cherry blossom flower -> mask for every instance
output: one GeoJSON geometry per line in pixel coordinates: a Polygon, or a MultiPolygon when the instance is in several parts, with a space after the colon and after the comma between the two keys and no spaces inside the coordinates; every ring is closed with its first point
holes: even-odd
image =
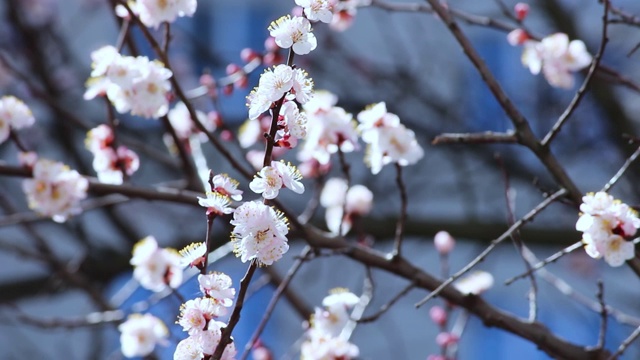
{"type": "Polygon", "coordinates": [[[204,262],[204,259],[207,254],[207,250],[205,242],[198,242],[196,243],[192,243],[188,245],[179,251],[179,253],[181,256],[181,265],[183,268],[189,266],[195,266],[200,268],[204,262]]]}
{"type": "Polygon", "coordinates": [[[133,255],[130,264],[134,266],[133,277],[139,282],[141,286],[152,291],[157,292],[164,291],[167,287],[176,288],[181,285],[183,276],[182,267],[182,258],[177,251],[167,248],[159,248],[156,239],[152,236],[148,236],[136,243],[133,249],[133,255]]]}
{"type": "Polygon", "coordinates": [[[356,358],[359,356],[359,350],[357,346],[339,337],[332,337],[322,334],[318,335],[313,335],[301,345],[301,359],[306,360],[348,360],[356,358]]]}
{"type": "Polygon", "coordinates": [[[290,163],[286,164],[283,162],[272,161],[271,166],[266,166],[262,168],[254,178],[249,185],[250,189],[255,192],[262,195],[265,199],[274,199],[278,194],[280,189],[285,187],[299,194],[304,193],[304,185],[299,181],[302,177],[299,171],[292,165],[290,163]]]}
{"type": "Polygon", "coordinates": [[[368,144],[365,161],[371,168],[373,174],[379,173],[384,165],[391,163],[396,163],[401,166],[405,166],[414,164],[424,156],[422,148],[418,143],[415,137],[415,133],[404,126],[396,115],[386,111],[386,105],[383,103],[373,105],[361,112],[357,117],[360,122],[359,129],[362,134],[363,141],[368,144]]]}
{"type": "Polygon", "coordinates": [[[198,203],[199,205],[207,208],[206,215],[213,214],[220,215],[229,214],[235,211],[229,207],[230,203],[230,199],[227,195],[223,195],[218,192],[207,192],[207,198],[198,197],[198,203]]]}
{"type": "Polygon", "coordinates": [[[213,299],[208,297],[189,300],[180,307],[180,314],[177,322],[189,335],[193,335],[203,331],[212,319],[225,315],[227,313],[227,309],[223,307],[213,299]]]}
{"type": "Polygon", "coordinates": [[[356,129],[356,125],[351,114],[339,107],[334,106],[325,111],[320,111],[313,113],[306,112],[308,116],[307,127],[307,136],[303,145],[298,154],[298,159],[303,162],[312,159],[316,159],[321,165],[329,164],[330,156],[339,150],[345,153],[352,152],[358,148],[358,135],[356,129]]]}
{"type": "Polygon", "coordinates": [[[270,108],[273,103],[265,94],[260,92],[260,89],[256,86],[249,94],[246,99],[247,100],[246,105],[249,109],[249,118],[253,120],[258,118],[261,114],[265,112],[270,108]]]}
{"type": "Polygon", "coordinates": [[[3,96],[0,100],[0,144],[4,142],[9,136],[12,129],[17,130],[22,128],[31,126],[35,123],[35,119],[30,109],[19,99],[13,96],[3,96]]]}
{"type": "Polygon", "coordinates": [[[574,76],[570,73],[578,71],[590,65],[592,61],[592,57],[588,52],[584,43],[580,40],[575,40],[569,41],[568,36],[563,33],[557,33],[546,37],[539,42],[534,40],[529,40],[524,42],[524,48],[522,56],[522,62],[524,66],[528,67],[532,74],[537,75],[542,71],[546,80],[553,86],[568,89],[574,87],[574,76]]]}
{"type": "Polygon", "coordinates": [[[148,118],[155,118],[168,114],[168,102],[167,95],[171,88],[169,79],[172,75],[171,71],[165,68],[163,64],[157,61],[151,61],[146,57],[141,56],[135,57],[120,55],[114,47],[104,47],[92,52],[93,68],[92,77],[87,81],[88,88],[84,95],[84,99],[88,100],[100,95],[106,95],[118,112],[123,113],[129,112],[133,115],[138,115],[148,118]]]}
{"type": "Polygon", "coordinates": [[[121,350],[124,356],[129,358],[136,357],[143,357],[152,353],[157,344],[164,344],[169,334],[168,330],[164,323],[158,318],[150,314],[131,314],[126,321],[119,325],[121,350]]]}
{"type": "Polygon", "coordinates": [[[225,307],[229,307],[233,304],[233,300],[236,292],[234,288],[232,288],[232,280],[228,275],[218,272],[215,272],[204,275],[198,275],[198,282],[200,286],[200,290],[208,297],[218,304],[225,307]]]}
{"type": "Polygon", "coordinates": [[[280,64],[271,69],[267,69],[261,74],[258,87],[260,92],[271,101],[277,101],[287,92],[293,87],[293,69],[289,66],[284,64],[280,64]]]}
{"type": "Polygon", "coordinates": [[[604,192],[590,193],[583,197],[583,204],[579,207],[582,212],[576,224],[576,230],[583,232],[582,242],[584,243],[587,254],[593,258],[603,257],[610,266],[617,267],[635,256],[635,246],[631,240],[635,235],[640,225],[640,221],[635,210],[604,192]]]}
{"type": "Polygon", "coordinates": [[[310,21],[305,18],[296,16],[292,18],[291,16],[286,15],[271,23],[268,29],[271,36],[275,38],[276,44],[282,48],[291,48],[297,55],[304,55],[315,49],[317,46],[317,40],[312,32],[310,21]]]}
{"type": "Polygon", "coordinates": [[[213,187],[213,191],[218,193],[229,197],[235,201],[241,201],[242,197],[243,191],[238,189],[239,183],[238,181],[230,177],[228,174],[223,173],[221,174],[216,174],[212,179],[213,187]]]}
{"type": "MultiPolygon", "coordinates": [[[[183,140],[187,140],[192,135],[198,132],[192,120],[189,112],[185,104],[180,101],[168,112],[167,116],[178,137],[183,140]]],[[[197,117],[200,123],[204,125],[207,130],[211,132],[216,130],[216,123],[212,121],[203,111],[196,110],[197,117]]],[[[202,140],[206,141],[207,137],[203,135],[202,140]]]]}
{"type": "Polygon", "coordinates": [[[295,95],[295,99],[301,104],[306,104],[314,95],[314,83],[312,79],[308,77],[308,73],[304,69],[296,68],[293,72],[292,94],[295,95]]]}
{"type": "Polygon", "coordinates": [[[295,0],[296,4],[304,8],[304,13],[307,19],[311,21],[320,21],[324,23],[329,23],[332,21],[333,15],[330,2],[327,0],[295,0]]]}
{"type": "Polygon", "coordinates": [[[484,292],[489,289],[493,286],[494,280],[493,276],[489,273],[485,271],[476,271],[457,281],[452,285],[459,291],[464,294],[471,294],[478,295],[484,292]]]}
{"type": "Polygon", "coordinates": [[[348,188],[346,180],[339,178],[331,178],[326,182],[320,197],[320,204],[326,208],[325,213],[325,220],[330,231],[335,234],[346,234],[351,228],[353,220],[356,216],[362,216],[367,214],[372,210],[373,194],[369,189],[362,185],[358,185],[348,188]]]}
{"type": "Polygon", "coordinates": [[[38,159],[33,166],[33,178],[23,180],[22,187],[27,197],[29,207],[39,213],[46,216],[51,216],[54,221],[59,222],[63,222],[71,216],[81,213],[80,200],[86,198],[89,182],[76,171],[69,169],[65,164],[44,159],[38,159]]]}
{"type": "Polygon", "coordinates": [[[188,337],[180,341],[177,345],[176,349],[174,353],[174,360],[200,360],[204,358],[204,355],[202,351],[202,348],[196,339],[192,337],[188,337]]]}
{"type": "Polygon", "coordinates": [[[330,360],[337,359],[351,359],[359,355],[359,350],[357,346],[342,338],[341,333],[350,318],[348,311],[359,302],[359,298],[354,294],[343,288],[331,289],[331,294],[323,299],[323,308],[316,308],[314,313],[310,322],[311,326],[307,333],[307,340],[302,344],[301,351],[301,358],[306,360],[309,359],[330,360]]]}
{"type": "Polygon", "coordinates": [[[330,24],[331,29],[338,31],[343,31],[351,26],[357,13],[357,7],[369,6],[371,4],[371,0],[331,0],[333,7],[334,15],[330,24]]]}
{"type": "Polygon", "coordinates": [[[298,139],[305,139],[307,132],[307,123],[308,119],[306,114],[300,112],[297,105],[292,101],[286,101],[282,106],[280,113],[284,121],[284,127],[285,133],[289,134],[294,137],[298,139]]]}
{"type": "Polygon", "coordinates": [[[244,262],[255,259],[261,265],[270,265],[281,258],[283,254],[287,252],[289,248],[288,242],[286,236],[288,232],[288,227],[287,220],[283,214],[264,204],[259,202],[246,202],[236,209],[231,224],[235,226],[232,235],[232,242],[234,246],[234,253],[244,262]]]}
{"type": "MultiPolygon", "coordinates": [[[[129,6],[134,14],[138,16],[143,24],[149,27],[157,28],[162,22],[174,22],[178,17],[193,16],[197,7],[197,0],[138,0],[134,1],[129,1],[129,6]]],[[[131,14],[121,5],[116,6],[116,13],[122,17],[127,17],[131,14]]]]}

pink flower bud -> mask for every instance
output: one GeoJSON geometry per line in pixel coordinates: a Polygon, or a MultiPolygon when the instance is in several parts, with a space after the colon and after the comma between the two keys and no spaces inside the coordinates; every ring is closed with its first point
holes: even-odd
{"type": "Polygon", "coordinates": [[[520,21],[524,20],[528,14],[530,8],[528,4],[524,3],[517,3],[514,7],[515,14],[517,19],[520,21]]]}
{"type": "Polygon", "coordinates": [[[433,322],[438,325],[441,326],[445,325],[447,321],[447,314],[445,310],[442,307],[438,306],[434,306],[430,309],[429,314],[433,322]]]}
{"type": "Polygon", "coordinates": [[[226,95],[231,95],[233,92],[234,88],[233,84],[228,84],[223,87],[223,93],[226,95]]]}
{"type": "Polygon", "coordinates": [[[260,57],[260,54],[259,54],[254,50],[250,48],[245,48],[241,50],[240,56],[242,61],[246,63],[248,63],[254,60],[255,59],[260,57]]]}
{"type": "Polygon", "coordinates": [[[449,233],[445,231],[440,231],[435,235],[434,240],[434,244],[437,250],[440,254],[445,255],[452,251],[455,245],[455,241],[453,237],[449,233]]]}
{"type": "Polygon", "coordinates": [[[445,347],[454,344],[456,344],[459,340],[457,336],[448,332],[440,332],[436,337],[436,343],[441,347],[445,347]]]}
{"type": "Polygon", "coordinates": [[[201,85],[208,87],[215,87],[216,85],[216,81],[214,77],[212,75],[208,74],[204,74],[200,77],[199,81],[201,85]]]}
{"type": "Polygon", "coordinates": [[[507,40],[509,44],[513,46],[522,45],[525,41],[529,40],[529,36],[527,32],[522,29],[516,29],[512,31],[507,35],[507,40]]]}
{"type": "Polygon", "coordinates": [[[279,48],[275,41],[275,38],[273,37],[268,37],[265,41],[265,45],[264,43],[265,49],[269,52],[275,52],[279,50],[279,48]]]}
{"type": "Polygon", "coordinates": [[[226,73],[227,75],[231,75],[241,70],[241,68],[239,65],[232,63],[231,63],[226,66],[226,73]]]}

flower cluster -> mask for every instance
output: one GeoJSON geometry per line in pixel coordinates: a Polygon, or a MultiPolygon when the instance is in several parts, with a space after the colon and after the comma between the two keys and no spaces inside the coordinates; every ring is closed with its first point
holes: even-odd
{"type": "Polygon", "coordinates": [[[250,189],[256,193],[261,194],[266,199],[274,199],[278,195],[281,188],[285,187],[296,193],[301,194],[305,191],[304,186],[299,180],[303,177],[293,164],[292,165],[283,161],[272,161],[270,166],[263,167],[249,184],[250,189]]]}
{"type": "Polygon", "coordinates": [[[288,222],[282,213],[262,203],[253,201],[251,202],[246,202],[236,209],[231,223],[234,227],[232,234],[232,240],[234,247],[234,253],[244,262],[255,259],[259,265],[271,265],[275,261],[279,260],[289,249],[288,241],[286,237],[288,230],[288,222]]]}
{"type": "Polygon", "coordinates": [[[148,118],[157,118],[167,114],[169,104],[167,95],[171,88],[169,79],[172,75],[171,71],[165,68],[163,64],[157,61],[151,61],[146,57],[142,56],[134,57],[121,55],[114,46],[106,46],[94,51],[91,55],[93,61],[91,77],[87,83],[88,88],[84,95],[86,101],[100,95],[106,95],[118,112],[123,113],[129,112],[133,115],[137,115],[148,118]]]}
{"type": "Polygon", "coordinates": [[[119,325],[121,350],[123,355],[128,358],[137,357],[144,357],[152,353],[157,344],[165,344],[169,334],[168,330],[164,323],[158,318],[150,314],[133,314],[128,317],[126,321],[119,325]]]}
{"type": "MultiPolygon", "coordinates": [[[[202,359],[212,355],[220,341],[221,335],[221,329],[227,325],[215,319],[228,314],[228,308],[232,306],[236,291],[232,286],[232,279],[224,273],[214,272],[198,276],[198,281],[203,297],[192,299],[182,304],[177,322],[189,336],[178,343],[173,359],[202,359]]],[[[203,243],[196,243],[188,246],[179,252],[185,256],[183,263],[189,263],[192,258],[206,254],[206,250],[203,243]]],[[[237,353],[233,342],[226,346],[222,359],[233,359],[237,353]]]]}
{"type": "Polygon", "coordinates": [[[353,221],[356,217],[366,215],[371,211],[373,199],[373,194],[368,188],[363,185],[355,185],[349,188],[346,180],[339,178],[331,178],[326,182],[320,197],[320,204],[326,208],[325,217],[327,226],[332,233],[343,235],[347,233],[351,228],[353,221]]]}
{"type": "Polygon", "coordinates": [[[576,224],[576,230],[583,232],[582,240],[587,254],[593,258],[599,258],[603,257],[610,266],[617,267],[635,256],[635,245],[630,241],[635,235],[637,230],[640,226],[640,220],[635,210],[605,192],[590,193],[583,197],[583,202],[580,207],[581,214],[576,224]]]}
{"type": "Polygon", "coordinates": [[[136,243],[133,249],[133,255],[129,263],[134,266],[133,277],[139,282],[141,286],[152,291],[157,292],[163,291],[168,287],[175,289],[181,285],[183,277],[183,273],[181,257],[175,249],[167,248],[160,248],[156,240],[153,236],[148,236],[136,243]]]}
{"type": "Polygon", "coordinates": [[[94,157],[93,163],[93,167],[96,172],[100,182],[112,184],[122,184],[124,177],[122,170],[130,177],[139,167],[139,159],[137,154],[125,146],[119,146],[114,149],[113,142],[114,136],[110,127],[104,124],[92,129],[88,132],[85,141],[86,148],[93,153],[94,157]]]}
{"type": "Polygon", "coordinates": [[[211,180],[212,188],[210,192],[207,192],[207,198],[198,197],[198,201],[199,205],[207,208],[207,215],[215,214],[217,215],[230,214],[234,210],[230,207],[231,199],[238,201],[242,200],[242,195],[243,191],[237,188],[239,184],[236,180],[231,178],[226,174],[216,174],[211,180]]]}
{"type": "Polygon", "coordinates": [[[351,114],[346,112],[343,108],[335,106],[337,99],[335,95],[325,91],[316,92],[316,96],[303,106],[308,118],[307,125],[307,136],[304,144],[298,153],[298,159],[303,162],[309,162],[316,161],[320,164],[328,164],[330,159],[331,154],[337,153],[339,149],[342,153],[352,152],[358,148],[358,135],[356,129],[356,125],[351,114]]]}
{"type": "Polygon", "coordinates": [[[311,320],[310,327],[307,332],[307,338],[301,347],[301,359],[308,360],[315,360],[336,359],[347,360],[355,358],[359,355],[359,350],[357,346],[349,342],[341,333],[350,318],[348,311],[359,302],[359,298],[354,294],[344,289],[341,288],[332,290],[330,295],[324,298],[322,304],[324,308],[316,308],[311,320]]]}
{"type": "Polygon", "coordinates": [[[351,26],[357,13],[357,8],[371,5],[371,0],[329,0],[332,4],[334,14],[330,26],[333,29],[337,31],[343,31],[351,26]]]}
{"type": "Polygon", "coordinates": [[[13,96],[3,96],[0,100],[0,145],[10,136],[11,131],[31,126],[35,123],[35,119],[29,108],[19,99],[13,96]]]}
{"type": "Polygon", "coordinates": [[[69,216],[79,214],[82,210],[80,206],[80,200],[86,198],[89,182],[76,171],[71,169],[62,163],[44,159],[37,159],[33,165],[33,178],[23,180],[22,187],[27,197],[29,207],[39,213],[46,216],[51,216],[54,221],[59,222],[63,222],[67,220],[69,216]]]}
{"type": "MultiPolygon", "coordinates": [[[[128,4],[133,13],[139,17],[142,23],[149,27],[157,28],[162,22],[174,22],[178,17],[191,16],[195,13],[197,6],[197,0],[164,0],[160,1],[154,0],[129,0],[128,4]]],[[[116,12],[120,17],[129,17],[129,12],[121,5],[117,5],[116,12]]]]}
{"type": "Polygon", "coordinates": [[[574,87],[574,77],[572,73],[580,70],[590,65],[592,61],[592,57],[586,49],[585,43],[580,40],[574,40],[570,41],[567,35],[563,33],[559,33],[553,34],[544,38],[540,41],[531,40],[526,33],[521,29],[516,29],[508,35],[509,42],[513,45],[518,45],[522,44],[524,48],[522,55],[522,63],[529,69],[532,74],[537,75],[542,71],[545,78],[551,86],[568,89],[574,87]]]}
{"type": "Polygon", "coordinates": [[[397,115],[387,112],[386,103],[383,102],[372,105],[358,114],[359,128],[363,141],[368,144],[365,161],[371,168],[373,174],[379,173],[383,166],[390,163],[396,163],[402,166],[414,164],[424,156],[423,150],[416,140],[414,132],[401,124],[397,115]]]}
{"type": "Polygon", "coordinates": [[[289,100],[295,100],[301,104],[305,104],[312,97],[313,91],[313,81],[303,69],[298,68],[294,69],[288,65],[280,64],[271,69],[267,69],[261,74],[258,86],[247,96],[247,105],[249,108],[249,119],[256,119],[271,107],[274,102],[279,100],[286,94],[289,94],[285,97],[289,100]]]}
{"type": "Polygon", "coordinates": [[[333,20],[332,5],[329,0],[295,0],[295,2],[298,6],[302,7],[306,18],[311,21],[320,21],[324,23],[329,23],[333,20]]]}

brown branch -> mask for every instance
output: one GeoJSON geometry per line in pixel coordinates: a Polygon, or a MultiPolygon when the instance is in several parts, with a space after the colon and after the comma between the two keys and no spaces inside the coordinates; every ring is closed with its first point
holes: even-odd
{"type": "Polygon", "coordinates": [[[407,294],[413,289],[415,288],[415,284],[412,283],[408,285],[388,302],[381,306],[379,310],[375,313],[371,315],[366,317],[362,317],[356,320],[359,323],[366,323],[375,321],[379,318],[385,313],[399,300],[407,294]]]}
{"type": "Polygon", "coordinates": [[[402,166],[395,162],[396,174],[396,183],[398,187],[400,194],[401,205],[400,214],[397,222],[394,241],[394,249],[392,254],[392,258],[401,257],[401,250],[404,233],[404,229],[407,215],[407,205],[408,201],[406,187],[403,181],[402,176],[402,166]]]}
{"type": "Polygon", "coordinates": [[[512,130],[505,133],[499,133],[488,131],[485,132],[477,133],[444,133],[435,137],[432,141],[432,145],[448,144],[455,143],[477,144],[494,143],[518,143],[518,138],[512,130]]]}

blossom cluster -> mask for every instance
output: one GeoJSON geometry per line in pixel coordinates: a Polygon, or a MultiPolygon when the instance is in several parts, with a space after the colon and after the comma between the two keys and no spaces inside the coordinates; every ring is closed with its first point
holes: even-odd
{"type": "Polygon", "coordinates": [[[371,168],[373,174],[379,173],[384,165],[391,163],[396,163],[401,166],[405,166],[414,164],[423,157],[424,153],[422,148],[418,143],[415,137],[415,133],[401,124],[398,116],[387,111],[385,102],[381,102],[372,105],[358,114],[359,128],[363,141],[368,145],[365,157],[365,161],[371,168]]]}
{"type": "Polygon", "coordinates": [[[584,42],[580,40],[575,40],[569,41],[567,34],[561,33],[556,33],[548,36],[539,41],[534,40],[529,38],[528,34],[523,29],[516,29],[509,34],[507,38],[511,45],[523,45],[524,49],[522,55],[522,63],[529,69],[532,74],[537,75],[542,71],[545,78],[551,86],[567,89],[574,87],[574,77],[572,73],[583,69],[590,65],[592,61],[592,57],[586,49],[584,42]]]}
{"type": "Polygon", "coordinates": [[[343,235],[349,232],[356,217],[366,215],[372,210],[373,194],[365,185],[355,185],[349,188],[346,180],[341,178],[331,178],[325,184],[320,197],[320,204],[326,208],[325,217],[328,229],[333,233],[343,235]]]}
{"type": "Polygon", "coordinates": [[[583,232],[582,240],[586,253],[593,258],[603,258],[610,266],[617,267],[635,256],[635,247],[632,239],[640,226],[640,220],[636,211],[605,192],[596,193],[590,193],[583,197],[583,202],[580,207],[581,214],[576,224],[576,230],[583,232]]]}
{"type": "Polygon", "coordinates": [[[210,192],[207,192],[207,198],[198,197],[198,201],[199,205],[207,208],[207,215],[214,214],[218,215],[229,214],[233,212],[233,209],[229,207],[232,199],[236,201],[242,200],[242,195],[243,191],[238,189],[239,182],[225,174],[216,174],[211,180],[212,188],[210,192]]]}
{"type": "Polygon", "coordinates": [[[31,126],[35,123],[35,119],[30,109],[19,99],[13,96],[3,96],[0,100],[0,145],[9,137],[12,130],[17,130],[22,128],[31,126]]]}
{"type": "Polygon", "coordinates": [[[249,119],[256,119],[263,113],[270,109],[274,103],[286,95],[287,100],[296,100],[299,104],[304,104],[309,101],[313,94],[313,81],[303,69],[297,68],[293,68],[285,64],[280,64],[266,70],[260,77],[258,86],[254,88],[247,97],[247,105],[249,108],[249,119]]]}
{"type": "Polygon", "coordinates": [[[177,289],[182,283],[183,277],[183,269],[180,255],[175,249],[159,247],[156,239],[152,236],[147,236],[134,245],[130,264],[134,266],[133,277],[139,282],[142,287],[155,292],[159,292],[169,288],[177,289]]]}
{"type": "Polygon", "coordinates": [[[167,114],[169,106],[167,95],[171,88],[170,79],[173,73],[158,61],[151,61],[145,56],[134,57],[121,55],[114,46],[105,46],[91,53],[93,71],[87,83],[88,88],[84,95],[85,100],[93,99],[97,96],[106,95],[118,112],[123,113],[129,112],[133,115],[137,115],[147,118],[157,118],[167,114]]]}
{"type": "Polygon", "coordinates": [[[330,295],[324,298],[322,304],[324,308],[316,308],[310,322],[310,326],[307,332],[307,338],[301,347],[301,359],[306,360],[313,360],[338,359],[347,360],[355,358],[359,355],[359,350],[357,346],[349,342],[346,336],[342,335],[343,330],[350,319],[349,310],[359,302],[359,298],[354,294],[345,289],[340,288],[332,290],[330,295]]]}
{"type": "MultiPolygon", "coordinates": [[[[215,319],[227,314],[229,308],[232,304],[236,293],[230,277],[223,273],[214,272],[205,275],[199,274],[198,281],[203,297],[192,299],[182,304],[177,322],[189,336],[179,342],[174,353],[174,360],[190,360],[208,358],[213,354],[221,339],[221,329],[227,325],[215,319]]],[[[237,353],[234,343],[232,342],[226,346],[221,358],[228,360],[234,359],[237,353]]]]}
{"type": "Polygon", "coordinates": [[[123,169],[126,175],[130,176],[138,170],[139,166],[139,159],[137,154],[133,151],[122,145],[116,148],[113,146],[114,136],[112,129],[109,126],[102,124],[90,130],[87,134],[85,141],[86,148],[95,156],[92,164],[100,182],[112,184],[122,184],[124,179],[123,169]]]}
{"type": "Polygon", "coordinates": [[[23,180],[22,187],[27,198],[29,207],[42,215],[49,216],[56,222],[63,222],[73,215],[79,214],[82,210],[79,202],[86,197],[89,183],[87,179],[83,177],[76,171],[61,163],[45,159],[38,159],[33,162],[32,173],[32,178],[23,180]]]}
{"type": "Polygon", "coordinates": [[[308,118],[307,138],[304,144],[298,153],[298,159],[304,163],[315,162],[321,165],[325,165],[329,163],[331,155],[340,151],[344,153],[352,152],[358,148],[358,134],[356,130],[356,124],[351,113],[347,113],[343,108],[334,105],[337,103],[337,96],[327,91],[317,91],[313,99],[303,106],[308,118]]]}
{"type": "MultiPolygon", "coordinates": [[[[136,16],[138,16],[141,22],[148,27],[158,28],[161,23],[166,22],[170,23],[175,21],[178,17],[191,16],[195,13],[197,6],[197,0],[164,0],[160,1],[154,0],[128,0],[128,6],[136,16]]],[[[121,5],[116,5],[116,13],[122,17],[129,17],[129,12],[121,5]]]]}

